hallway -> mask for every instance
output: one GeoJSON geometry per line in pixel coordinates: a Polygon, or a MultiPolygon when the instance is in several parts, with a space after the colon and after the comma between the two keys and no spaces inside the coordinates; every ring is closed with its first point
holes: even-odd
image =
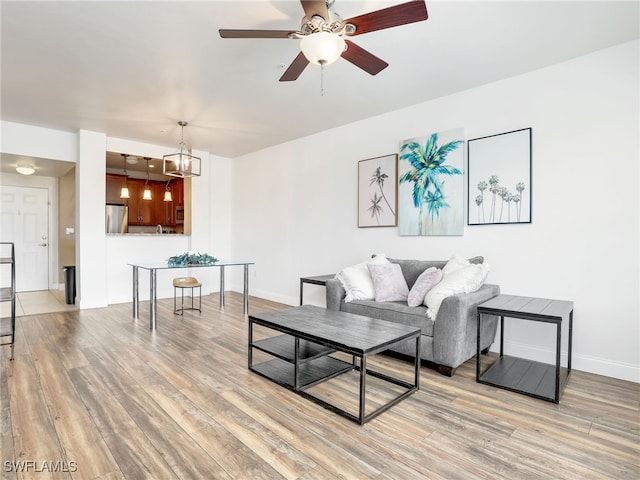
{"type": "MultiPolygon", "coordinates": [[[[64,290],[42,290],[44,291],[23,292],[17,294],[16,309],[16,317],[23,316],[56,312],[63,311],[77,310],[77,305],[67,305],[65,302],[65,294],[64,290]]],[[[10,302],[0,304],[0,317],[7,317],[11,315],[10,306],[10,302]]]]}

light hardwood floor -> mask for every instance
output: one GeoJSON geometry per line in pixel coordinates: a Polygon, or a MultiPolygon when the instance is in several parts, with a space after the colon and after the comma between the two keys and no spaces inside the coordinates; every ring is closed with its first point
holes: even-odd
{"type": "MultiPolygon", "coordinates": [[[[247,322],[242,313],[241,294],[230,293],[225,311],[219,311],[217,295],[203,297],[203,315],[189,311],[184,318],[172,315],[172,300],[159,300],[157,332],[148,330],[148,305],[142,301],[140,321],[131,319],[131,304],[114,305],[107,308],[26,316],[18,319],[15,362],[8,362],[9,347],[0,348],[0,478],[149,479],[395,479],[640,479],[640,385],[574,370],[559,405],[475,383],[475,360],[467,361],[451,379],[423,366],[419,391],[362,427],[247,371],[247,322]]],[[[354,401],[357,385],[348,374],[316,388],[320,393],[345,406],[354,401]]],[[[411,365],[396,358],[377,356],[368,364],[397,374],[411,370],[411,365]]],[[[249,309],[254,312],[285,307],[252,297],[249,309]]],[[[383,386],[370,382],[369,393],[373,401],[388,394],[383,386]]]]}

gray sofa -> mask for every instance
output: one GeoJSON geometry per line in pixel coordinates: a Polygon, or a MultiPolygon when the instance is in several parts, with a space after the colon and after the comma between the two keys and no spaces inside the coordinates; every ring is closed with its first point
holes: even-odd
{"type": "MultiPolygon", "coordinates": [[[[434,321],[427,317],[427,307],[421,305],[417,307],[409,307],[406,302],[377,302],[373,300],[355,300],[351,302],[345,302],[345,291],[339,280],[334,278],[326,281],[326,305],[328,310],[338,310],[418,327],[422,328],[421,347],[421,359],[432,364],[442,375],[453,376],[456,368],[476,354],[477,324],[477,305],[497,296],[501,291],[498,285],[485,284],[475,292],[450,296],[444,299],[434,321]]],[[[410,289],[423,271],[432,266],[442,269],[446,265],[446,261],[401,260],[389,258],[390,262],[399,264],[410,289]]],[[[495,339],[497,328],[497,317],[488,317],[482,321],[481,342],[481,349],[486,353],[495,339]]],[[[415,356],[415,344],[411,342],[399,345],[391,350],[402,355],[415,356]]],[[[483,256],[469,259],[471,263],[483,263],[483,256]]]]}

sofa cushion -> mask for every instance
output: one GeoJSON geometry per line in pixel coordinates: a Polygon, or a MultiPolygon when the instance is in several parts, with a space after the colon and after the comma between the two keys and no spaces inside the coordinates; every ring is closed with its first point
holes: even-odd
{"type": "Polygon", "coordinates": [[[416,327],[421,329],[423,335],[433,336],[433,321],[427,317],[427,308],[423,306],[414,307],[410,307],[404,302],[376,302],[372,300],[355,300],[349,303],[342,303],[340,310],[346,312],[416,327]]]}
{"type": "MultiPolygon", "coordinates": [[[[411,260],[388,258],[388,261],[399,264],[401,268],[409,289],[411,289],[420,275],[426,270],[431,267],[434,267],[442,270],[448,262],[446,261],[433,261],[411,260]]],[[[479,264],[483,263],[484,259],[482,256],[477,256],[469,259],[469,262],[473,264],[479,264]]]]}
{"type": "Polygon", "coordinates": [[[442,278],[442,270],[432,267],[427,269],[419,276],[411,289],[407,298],[407,303],[409,307],[416,307],[423,304],[425,296],[442,278]]]}
{"type": "Polygon", "coordinates": [[[339,280],[344,288],[346,293],[345,301],[350,302],[357,299],[375,299],[375,287],[367,266],[367,263],[380,264],[389,262],[384,254],[379,254],[367,262],[364,262],[345,268],[337,274],[335,278],[339,280]]]}
{"type": "Polygon", "coordinates": [[[370,263],[367,265],[375,288],[375,301],[379,302],[398,301],[406,301],[409,294],[409,290],[406,281],[398,264],[391,263],[379,264],[370,263]]]}
{"type": "Polygon", "coordinates": [[[445,298],[456,294],[473,292],[479,289],[483,284],[488,274],[490,267],[486,262],[482,264],[471,264],[456,269],[447,273],[445,268],[443,272],[443,279],[427,293],[424,300],[424,304],[428,307],[427,313],[430,318],[435,320],[441,304],[445,298]]]}

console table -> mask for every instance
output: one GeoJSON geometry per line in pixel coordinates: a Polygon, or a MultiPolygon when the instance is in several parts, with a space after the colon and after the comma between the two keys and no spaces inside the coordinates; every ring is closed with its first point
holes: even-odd
{"type": "Polygon", "coordinates": [[[477,306],[477,339],[476,378],[477,382],[502,388],[559,404],[561,390],[565,386],[571,371],[572,334],[573,314],[573,302],[568,301],[509,295],[499,295],[477,306]],[[504,355],[504,317],[556,324],[556,360],[554,365],[504,355]],[[500,357],[482,373],[481,371],[480,332],[483,315],[500,315],[500,357]],[[561,367],[561,328],[563,322],[568,322],[568,359],[566,368],[561,367]]]}
{"type": "Polygon", "coordinates": [[[326,275],[303,277],[300,278],[300,305],[303,305],[303,283],[325,286],[326,285],[326,281],[335,277],[335,274],[326,275]]]}
{"type": "Polygon", "coordinates": [[[224,308],[225,298],[224,290],[225,280],[225,267],[230,266],[244,266],[243,314],[248,314],[248,267],[255,262],[218,261],[216,263],[207,265],[194,264],[174,266],[169,266],[167,262],[150,263],[140,264],[127,264],[133,267],[133,318],[139,318],[139,269],[148,270],[150,274],[150,329],[155,331],[157,322],[157,281],[156,279],[158,270],[162,270],[188,268],[210,268],[215,267],[220,268],[220,308],[224,308]]]}

